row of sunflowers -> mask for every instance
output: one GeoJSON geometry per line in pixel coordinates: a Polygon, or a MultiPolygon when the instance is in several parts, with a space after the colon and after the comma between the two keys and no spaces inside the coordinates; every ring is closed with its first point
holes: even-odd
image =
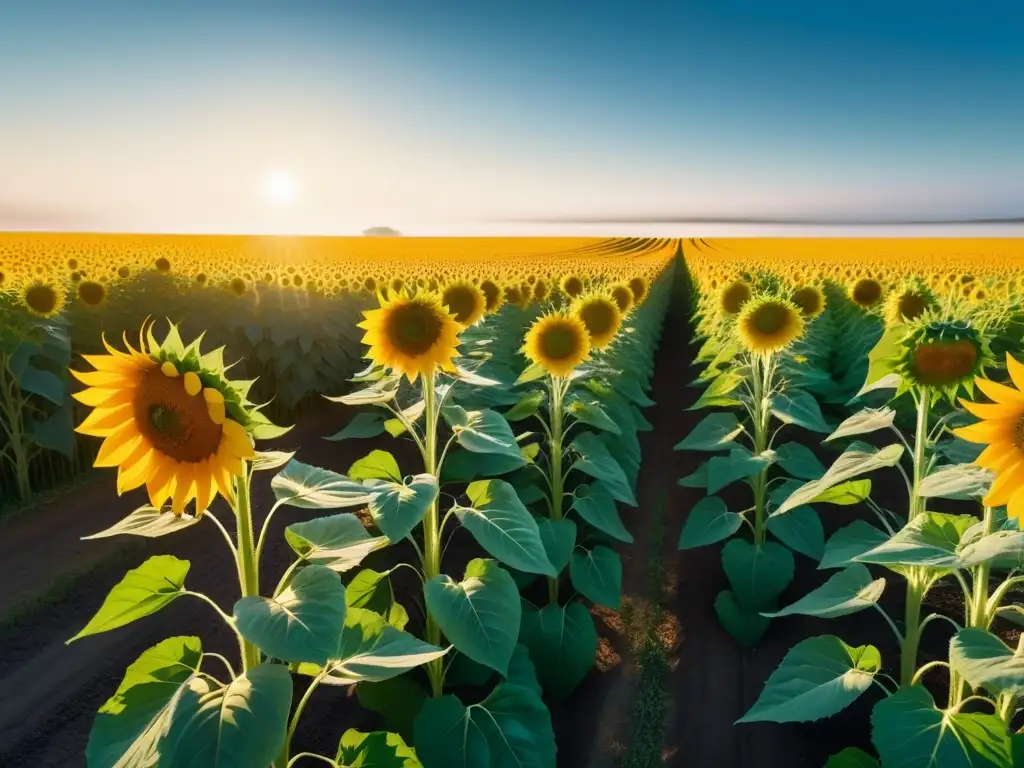
{"type": "MultiPolygon", "coordinates": [[[[567,697],[593,668],[599,642],[589,605],[618,609],[623,572],[617,546],[632,540],[618,509],[635,507],[641,432],[652,428],[643,417],[661,326],[672,289],[676,248],[648,247],[638,259],[618,258],[613,272],[520,275],[520,284],[534,286],[532,302],[491,307],[483,282],[468,276],[421,284],[412,271],[377,288],[351,324],[365,365],[326,399],[353,414],[335,440],[370,440],[377,446],[341,474],[298,460],[294,452],[261,449],[260,442],[285,434],[253,399],[254,382],[232,376],[232,347],[205,347],[210,334],[188,333],[184,323],[143,323],[139,333],[82,355],[70,372],[84,387],[71,396],[88,411],[75,430],[90,439],[101,438],[94,465],[117,470],[116,492],[144,489],[149,502],[95,537],[126,536],[162,537],[199,525],[222,537],[239,575],[239,598],[228,611],[187,583],[190,562],[168,555],[151,556],[114,586],[90,621],[69,643],[126,626],[179,600],[196,600],[197,611],[212,611],[237,638],[237,658],[210,651],[199,636],[173,636],[142,652],[97,715],[85,755],[88,766],[291,766],[307,760],[338,766],[556,765],[555,734],[545,700],[567,697]],[[386,730],[343,730],[329,755],[302,748],[295,734],[309,702],[323,686],[347,686],[386,730]],[[305,514],[283,530],[294,559],[283,572],[270,572],[265,556],[271,520],[286,506],[305,514]],[[447,548],[458,528],[471,538],[478,555],[454,565],[447,548]],[[259,510],[251,489],[268,477],[274,503],[259,510]],[[401,464],[387,441],[400,441],[414,448],[414,462],[401,464]],[[405,592],[396,576],[413,571],[414,590],[405,592]],[[537,299],[539,282],[555,289],[537,299]]],[[[581,260],[600,260],[585,243],[581,260]]]]}
{"type": "Polygon", "coordinates": [[[841,241],[689,241],[683,249],[693,282],[701,371],[693,385],[702,390],[692,409],[709,412],[676,448],[707,457],[679,483],[700,495],[680,532],[680,550],[719,544],[727,586],[713,602],[720,623],[742,646],[756,647],[774,623],[795,615],[829,620],[867,611],[877,619],[844,626],[859,637],[851,644],[834,633],[809,637],[790,649],[740,722],[811,722],[835,715],[863,697],[872,700],[870,740],[874,753],[853,745],[830,758],[829,768],[1024,765],[1024,665],[1024,610],[1016,601],[1024,575],[1024,307],[1024,278],[1015,261],[1019,242],[965,271],[963,255],[985,244],[904,240],[852,245],[841,241]],[[816,587],[793,594],[798,557],[817,565],[823,579],[816,587]],[[929,600],[943,590],[955,597],[956,611],[942,611],[929,600]],[[937,657],[923,662],[923,645],[940,650],[937,657]]]}
{"type": "Polygon", "coordinates": [[[252,399],[271,403],[266,412],[280,420],[294,419],[323,393],[337,392],[362,365],[357,325],[362,311],[376,304],[377,296],[419,291],[436,292],[461,322],[471,327],[483,316],[518,313],[527,317],[550,302],[562,303],[596,292],[613,298],[622,313],[627,313],[674,253],[675,244],[668,240],[476,239],[213,237],[25,233],[0,236],[0,499],[23,503],[40,491],[59,485],[91,464],[94,449],[74,437],[73,425],[84,415],[70,397],[71,385],[67,372],[74,354],[103,354],[100,337],[135,336],[149,314],[170,318],[187,338],[204,334],[207,343],[226,347],[239,362],[235,375],[253,382],[252,399]]]}

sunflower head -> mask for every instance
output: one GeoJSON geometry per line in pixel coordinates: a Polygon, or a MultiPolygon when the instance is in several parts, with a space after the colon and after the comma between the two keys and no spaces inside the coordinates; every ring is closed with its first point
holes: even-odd
{"type": "Polygon", "coordinates": [[[890,325],[917,320],[935,307],[936,303],[932,294],[922,287],[908,286],[893,292],[886,298],[885,321],[890,325]]]}
{"type": "Polygon", "coordinates": [[[232,480],[244,473],[243,461],[254,457],[252,438],[272,438],[287,431],[272,425],[247,398],[252,381],[229,381],[226,377],[222,348],[201,355],[199,348],[201,337],[185,347],[173,323],[166,337],[158,343],[148,322],[140,332],[138,350],[124,338],[125,353],[103,341],[109,354],[82,356],[96,369],[91,372],[71,371],[87,388],[72,396],[94,410],[77,428],[78,433],[105,438],[94,464],[98,467],[118,467],[118,493],[146,485],[151,504],[158,509],[170,499],[173,513],[182,514],[186,504],[195,499],[197,516],[202,514],[217,494],[233,499],[232,480]]]}
{"type": "Polygon", "coordinates": [[[104,303],[107,294],[105,286],[100,282],[88,280],[78,284],[77,289],[78,296],[81,301],[87,305],[92,306],[99,306],[104,303]]]}
{"type": "MultiPolygon", "coordinates": [[[[540,302],[545,300],[548,296],[550,292],[550,288],[547,282],[543,279],[536,279],[533,283],[533,288],[532,292],[534,300],[540,302]]],[[[532,275],[530,279],[534,279],[532,275]]]]}
{"type": "Polygon", "coordinates": [[[617,304],[610,298],[600,294],[595,294],[587,296],[582,296],[576,300],[570,308],[570,312],[579,318],[585,326],[590,338],[591,348],[596,349],[601,349],[609,345],[613,340],[621,324],[622,316],[617,304]]]}
{"type": "Polygon", "coordinates": [[[530,302],[530,296],[524,293],[520,286],[513,284],[505,287],[504,292],[504,299],[506,303],[513,305],[522,310],[526,308],[530,302]]]}
{"type": "Polygon", "coordinates": [[[648,289],[648,284],[645,278],[638,276],[633,278],[629,281],[628,285],[634,296],[634,304],[638,305],[643,302],[647,295],[648,289]]]}
{"type": "Polygon", "coordinates": [[[31,314],[41,318],[52,318],[62,310],[64,301],[63,296],[56,286],[44,281],[35,281],[26,286],[21,298],[24,306],[31,314]]]}
{"type": "Polygon", "coordinates": [[[576,298],[584,291],[584,285],[582,279],[575,275],[567,275],[561,282],[561,289],[569,298],[576,298]]]}
{"type": "Polygon", "coordinates": [[[793,303],[782,298],[770,294],[754,298],[745,304],[737,319],[736,331],[743,347],[754,354],[771,354],[782,350],[803,334],[805,324],[800,312],[793,303]]]}
{"type": "Polygon", "coordinates": [[[882,284],[876,279],[869,277],[861,277],[854,282],[850,287],[849,292],[850,299],[859,306],[865,309],[869,309],[875,306],[882,300],[884,292],[882,284]]]}
{"type": "Polygon", "coordinates": [[[790,297],[790,301],[797,306],[804,318],[809,319],[816,317],[821,314],[824,310],[826,302],[824,294],[817,286],[811,285],[807,285],[798,288],[793,291],[790,297]]]}
{"type": "Polygon", "coordinates": [[[481,282],[479,287],[485,298],[485,314],[495,314],[500,308],[504,299],[504,293],[498,284],[492,280],[486,279],[481,282]]]}
{"type": "Polygon", "coordinates": [[[721,311],[727,315],[734,315],[738,314],[744,305],[751,299],[753,292],[750,284],[743,280],[736,280],[722,288],[719,298],[719,307],[721,311]]]}
{"type": "Polygon", "coordinates": [[[450,372],[455,370],[453,359],[458,356],[459,334],[462,328],[453,315],[448,312],[436,294],[425,292],[410,296],[405,291],[392,293],[389,298],[379,297],[380,308],[364,311],[364,319],[358,326],[366,331],[362,341],[370,347],[365,358],[407,377],[413,383],[420,374],[431,377],[437,368],[450,372]]]}
{"type": "Polygon", "coordinates": [[[611,288],[610,295],[612,299],[616,304],[623,315],[629,313],[633,306],[634,302],[634,296],[628,285],[618,284],[611,288]]]}
{"type": "Polygon", "coordinates": [[[563,377],[570,375],[577,366],[590,358],[591,341],[585,324],[579,317],[569,312],[561,311],[545,315],[537,319],[527,331],[522,351],[532,363],[539,365],[552,376],[563,377]]]}
{"type": "Polygon", "coordinates": [[[907,331],[899,345],[893,370],[901,375],[901,386],[897,392],[929,390],[936,400],[945,395],[952,403],[960,387],[973,391],[973,380],[984,373],[984,368],[993,362],[987,338],[981,331],[968,320],[936,319],[932,313],[927,313],[907,326],[907,331]]]}
{"type": "Polygon", "coordinates": [[[456,322],[464,328],[475,324],[484,316],[486,309],[486,298],[482,290],[470,281],[460,280],[448,284],[442,293],[441,302],[454,317],[456,322]]]}

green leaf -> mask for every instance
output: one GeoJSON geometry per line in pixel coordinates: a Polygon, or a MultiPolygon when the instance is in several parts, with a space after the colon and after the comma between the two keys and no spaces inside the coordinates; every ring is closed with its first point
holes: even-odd
{"type": "Polygon", "coordinates": [[[373,496],[371,490],[359,483],[340,474],[292,460],[271,481],[271,486],[278,503],[309,509],[327,509],[367,505],[373,496]]]}
{"type": "Polygon", "coordinates": [[[811,503],[827,503],[840,506],[850,506],[862,502],[870,496],[872,485],[872,480],[866,478],[858,480],[853,480],[830,487],[811,499],[811,503]]]}
{"type": "Polygon", "coordinates": [[[113,696],[100,707],[94,722],[86,749],[86,763],[91,768],[139,768],[155,765],[160,753],[160,741],[174,711],[173,705],[182,690],[200,667],[203,646],[197,637],[171,637],[146,650],[127,669],[123,679],[113,696]]]}
{"type": "Polygon", "coordinates": [[[379,482],[372,486],[373,496],[369,503],[369,510],[378,528],[390,541],[401,541],[420,523],[426,512],[438,496],[438,480],[433,476],[425,473],[416,475],[407,483],[379,482]]]}
{"type": "Polygon", "coordinates": [[[843,568],[855,561],[858,556],[889,540],[889,535],[883,531],[862,520],[858,520],[840,529],[833,534],[827,542],[818,569],[843,568]]]}
{"type": "Polygon", "coordinates": [[[881,768],[877,759],[862,750],[853,747],[849,747],[830,757],[828,762],[824,768],[881,768]]]}
{"type": "Polygon", "coordinates": [[[506,678],[507,682],[523,686],[533,692],[539,697],[543,695],[543,690],[537,678],[536,671],[526,646],[520,643],[516,645],[509,667],[509,671],[506,678]]]}
{"type": "Polygon", "coordinates": [[[365,439],[377,437],[385,432],[385,420],[381,414],[372,412],[362,412],[357,414],[342,430],[326,438],[331,441],[340,441],[348,439],[365,439]]]}
{"type": "Polygon", "coordinates": [[[540,364],[534,363],[526,367],[514,383],[516,386],[538,380],[547,376],[546,370],[540,364]]]}
{"type": "Polygon", "coordinates": [[[690,549],[705,546],[722,540],[731,536],[742,526],[743,515],[728,510],[724,501],[712,495],[701,499],[692,507],[681,530],[678,545],[679,550],[690,549]]]}
{"type": "Polygon", "coordinates": [[[789,510],[811,502],[830,488],[853,478],[881,468],[894,466],[899,462],[904,450],[902,445],[894,444],[877,451],[851,447],[841,454],[823,476],[818,480],[807,483],[794,493],[771,514],[775,515],[783,514],[789,510]]]}
{"type": "Polygon", "coordinates": [[[686,410],[694,411],[712,407],[732,407],[740,404],[740,400],[728,396],[743,383],[744,377],[732,372],[725,372],[716,377],[693,405],[689,406],[686,410]]]}
{"type": "Polygon", "coordinates": [[[904,768],[971,768],[993,763],[1004,768],[1013,768],[1010,735],[1001,719],[991,714],[952,714],[936,708],[931,694],[920,684],[901,688],[894,694],[879,701],[872,711],[872,739],[883,766],[897,766],[904,768]]]}
{"type": "Polygon", "coordinates": [[[866,567],[857,562],[842,571],[835,573],[824,584],[793,604],[777,612],[763,614],[772,618],[796,614],[829,618],[834,618],[858,612],[876,604],[881,596],[886,584],[885,578],[874,579],[866,567]]]}
{"type": "Polygon", "coordinates": [[[800,443],[790,442],[779,446],[776,450],[775,462],[784,470],[794,477],[805,480],[818,480],[827,470],[810,449],[800,443]]]}
{"type": "Polygon", "coordinates": [[[350,728],[341,737],[335,761],[339,766],[355,768],[421,768],[422,764],[413,749],[407,745],[399,734],[380,731],[365,733],[350,728]]]}
{"type": "Polygon", "coordinates": [[[22,392],[37,395],[47,400],[54,405],[60,406],[64,404],[66,393],[66,385],[57,375],[49,371],[40,369],[30,363],[17,378],[18,386],[22,392]]]}
{"type": "Polygon", "coordinates": [[[366,480],[389,480],[400,484],[403,478],[401,471],[393,455],[387,451],[379,450],[373,450],[370,454],[354,462],[347,472],[348,476],[352,481],[359,482],[366,480]]]}
{"type": "Polygon", "coordinates": [[[558,574],[547,557],[535,519],[520,501],[513,486],[501,479],[475,481],[468,486],[466,493],[472,507],[455,506],[454,511],[463,525],[467,528],[484,550],[503,563],[521,571],[554,577],[558,574]]]}
{"type": "Polygon", "coordinates": [[[745,448],[732,448],[727,456],[712,456],[708,463],[708,479],[707,490],[708,494],[713,494],[735,481],[757,475],[774,461],[774,453],[770,451],[754,456],[745,448]]]}
{"type": "Polygon", "coordinates": [[[371,537],[357,516],[349,513],[341,513],[292,524],[285,528],[285,540],[299,556],[311,564],[324,566],[338,572],[345,572],[358,565],[370,553],[388,544],[387,537],[371,537]]]}
{"type": "Polygon", "coordinates": [[[698,465],[697,469],[693,473],[678,480],[678,485],[682,487],[706,489],[709,481],[709,463],[705,461],[698,465]]]}
{"type": "Polygon", "coordinates": [[[561,573],[568,564],[576,543],[577,528],[574,522],[570,519],[553,520],[549,518],[537,518],[536,522],[546,555],[556,573],[561,573]]]}
{"type": "Polygon", "coordinates": [[[429,696],[425,688],[410,675],[402,675],[379,682],[361,682],[356,687],[356,694],[360,705],[364,708],[382,715],[386,728],[396,731],[408,741],[412,741],[414,719],[429,696]]]}
{"type": "Polygon", "coordinates": [[[850,647],[836,636],[825,635],[802,640],[788,652],[779,666],[770,676],[757,702],[737,723],[764,722],[807,722],[829,717],[845,709],[869,687],[881,666],[880,654],[874,646],[850,647]]]}
{"type": "Polygon", "coordinates": [[[546,393],[542,390],[538,390],[524,395],[517,403],[504,414],[505,418],[508,422],[516,422],[524,420],[536,414],[546,398],[546,393]]]}
{"type": "Polygon", "coordinates": [[[390,571],[381,573],[370,569],[364,569],[354,576],[345,589],[347,607],[367,609],[381,616],[396,629],[403,630],[407,624],[409,617],[404,607],[396,601],[390,579],[390,571]]]}
{"type": "Polygon", "coordinates": [[[762,615],[758,611],[744,608],[738,604],[733,593],[727,589],[717,595],[714,604],[714,608],[719,621],[729,634],[744,648],[753,648],[762,639],[770,624],[770,620],[762,615]]]}
{"type": "Polygon", "coordinates": [[[582,595],[594,603],[618,611],[621,603],[622,562],[617,552],[603,546],[597,546],[590,550],[579,547],[572,552],[570,563],[570,577],[573,587],[582,595]]]}
{"type": "Polygon", "coordinates": [[[866,408],[843,421],[836,430],[823,440],[827,442],[844,437],[869,433],[875,431],[892,427],[896,413],[893,409],[886,407],[877,409],[866,408]]]}
{"type": "Polygon", "coordinates": [[[566,605],[549,604],[538,610],[528,610],[523,614],[520,640],[529,650],[538,679],[546,692],[555,699],[563,699],[576,689],[594,665],[598,646],[598,637],[592,616],[581,602],[574,601],[566,605]]]}
{"type": "Polygon", "coordinates": [[[745,539],[731,539],[722,550],[722,563],[733,593],[741,606],[751,610],[762,608],[775,599],[792,582],[795,566],[792,553],[780,544],[773,542],[763,542],[759,548],[745,539]]]}
{"type": "Polygon", "coordinates": [[[695,426],[688,436],[675,446],[673,450],[715,451],[723,450],[729,447],[743,430],[734,413],[726,411],[722,412],[711,413],[695,426]]]}
{"type": "Polygon", "coordinates": [[[339,397],[326,397],[329,401],[341,403],[348,406],[381,405],[394,399],[398,391],[397,383],[399,380],[395,377],[388,376],[361,390],[339,397]]]}
{"type": "MultiPolygon", "coordinates": [[[[896,375],[894,371],[901,344],[907,333],[907,328],[901,323],[888,328],[868,354],[869,366],[864,385],[857,396],[870,390],[871,386],[878,383],[887,376],[896,375]]],[[[893,383],[892,387],[899,386],[893,383]]]]}
{"type": "Polygon", "coordinates": [[[483,702],[467,707],[453,695],[430,700],[425,704],[415,722],[416,750],[425,768],[478,768],[482,766],[529,768],[554,768],[556,763],[556,748],[550,713],[542,701],[535,693],[520,685],[505,683],[496,687],[483,702]]]}
{"type": "Polygon", "coordinates": [[[571,447],[579,456],[570,469],[578,470],[603,483],[616,501],[636,507],[637,501],[622,468],[605,446],[594,433],[585,432],[578,435],[573,441],[571,447]]]}
{"type": "Polygon", "coordinates": [[[615,435],[621,435],[622,431],[618,424],[610,418],[597,399],[584,400],[578,396],[570,396],[566,410],[579,421],[590,426],[615,435]]]}
{"type": "Polygon", "coordinates": [[[82,540],[93,540],[118,535],[132,535],[150,538],[160,537],[190,527],[200,521],[194,515],[186,514],[176,515],[168,509],[164,512],[148,505],[138,508],[113,526],[95,534],[83,537],[82,540]]]}
{"type": "Polygon", "coordinates": [[[29,423],[28,435],[35,444],[39,447],[57,452],[70,459],[75,453],[74,411],[69,402],[66,403],[43,419],[33,418],[29,423]]]}
{"type": "Polygon", "coordinates": [[[976,522],[977,518],[970,515],[954,515],[932,512],[927,512],[920,515],[886,541],[854,558],[858,562],[891,566],[903,566],[912,565],[935,568],[955,567],[957,563],[957,549],[964,532],[976,522]]]}
{"type": "Polygon", "coordinates": [[[80,632],[69,640],[68,644],[83,637],[115,629],[156,612],[177,598],[184,590],[184,581],[191,563],[169,555],[158,555],[149,558],[137,568],[130,570],[118,584],[110,591],[100,609],[80,632]]]}
{"type": "Polygon", "coordinates": [[[296,452],[276,451],[261,451],[256,453],[256,457],[252,464],[253,471],[267,471],[277,469],[286,465],[294,458],[296,452]]]}
{"type": "Polygon", "coordinates": [[[288,717],[292,699],[292,681],[286,666],[278,664],[259,664],[221,688],[206,678],[193,677],[178,699],[170,725],[160,751],[160,768],[192,768],[196,766],[259,766],[272,764],[284,744],[288,717]]]}
{"type": "Polygon", "coordinates": [[[927,476],[922,480],[918,488],[918,495],[923,497],[966,500],[979,498],[985,495],[991,487],[994,476],[989,470],[969,464],[960,464],[941,468],[927,476]]]}
{"type": "Polygon", "coordinates": [[[521,618],[521,605],[517,588],[511,576],[493,560],[474,559],[467,565],[463,582],[456,583],[449,576],[441,574],[428,580],[423,587],[427,608],[444,634],[458,651],[504,675],[517,640],[521,618]]]}
{"type": "Polygon", "coordinates": [[[477,454],[461,449],[450,451],[442,467],[441,483],[468,483],[479,478],[485,478],[504,475],[526,466],[527,462],[524,456],[517,451],[515,455],[495,454],[477,454]]]}
{"type": "Polygon", "coordinates": [[[519,454],[519,446],[509,424],[501,414],[492,410],[467,411],[459,406],[444,406],[443,415],[453,430],[459,446],[473,453],[493,454],[515,456],[519,454]]]}
{"type": "Polygon", "coordinates": [[[790,389],[785,392],[773,395],[770,399],[770,408],[773,415],[785,424],[793,424],[815,432],[827,434],[832,431],[831,426],[824,420],[817,402],[813,396],[800,390],[790,389]]]}
{"type": "Polygon", "coordinates": [[[303,662],[324,664],[338,644],[347,609],[345,589],[335,572],[323,566],[312,565],[301,569],[286,588],[275,599],[258,596],[245,597],[236,602],[233,611],[237,628],[245,638],[254,644],[269,657],[292,663],[303,662]]]}
{"type": "Polygon", "coordinates": [[[961,542],[962,546],[957,557],[957,568],[970,568],[987,562],[991,567],[1008,570],[1021,568],[1024,563],[1024,532],[1017,530],[999,530],[977,539],[969,540],[970,533],[966,532],[961,542]]]}
{"type": "Polygon", "coordinates": [[[825,542],[823,527],[816,511],[811,506],[801,506],[783,515],[768,518],[766,526],[768,531],[788,547],[817,561],[823,556],[825,542]]]}
{"type": "Polygon", "coordinates": [[[984,689],[997,696],[1006,693],[1019,698],[1024,695],[1024,658],[1020,657],[998,637],[984,630],[976,628],[966,628],[960,630],[950,641],[949,660],[953,670],[962,676],[972,687],[984,689]]]}
{"type": "Polygon", "coordinates": [[[574,500],[571,507],[583,520],[593,527],[619,541],[631,543],[635,540],[623,524],[618,512],[615,499],[603,484],[581,484],[574,490],[574,500]]]}
{"type": "Polygon", "coordinates": [[[323,684],[348,685],[365,682],[381,682],[402,674],[414,668],[444,656],[449,651],[424,642],[410,634],[397,629],[376,613],[362,608],[350,608],[346,614],[339,641],[329,654],[329,660],[322,666],[327,675],[322,679],[323,684]]]}

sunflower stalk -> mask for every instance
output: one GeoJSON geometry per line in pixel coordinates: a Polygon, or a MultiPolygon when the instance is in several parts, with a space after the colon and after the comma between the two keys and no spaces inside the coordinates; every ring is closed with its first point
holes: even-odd
{"type": "MultiPolygon", "coordinates": [[[[437,453],[437,437],[440,409],[436,394],[436,372],[422,375],[422,390],[425,406],[424,414],[425,422],[423,445],[424,472],[438,478],[440,469],[437,453]]],[[[439,495],[429,505],[423,520],[423,555],[422,562],[424,581],[440,575],[441,548],[441,534],[439,522],[439,495]]],[[[442,659],[437,659],[427,663],[426,668],[433,697],[442,696],[445,673],[442,659]]],[[[440,646],[442,635],[440,628],[430,611],[426,609],[426,641],[435,646],[440,646]]]]}
{"type": "MultiPolygon", "coordinates": [[[[237,566],[239,575],[242,597],[259,597],[258,564],[256,558],[250,495],[250,466],[245,462],[242,475],[236,478],[234,485],[235,495],[234,511],[237,523],[237,549],[238,555],[237,566]]],[[[260,652],[256,645],[241,637],[241,647],[243,672],[247,672],[259,664],[261,660],[260,652]]]]}
{"type": "MultiPolygon", "coordinates": [[[[550,470],[548,479],[551,497],[550,510],[551,519],[558,521],[563,518],[564,486],[564,478],[562,470],[563,450],[563,442],[565,434],[564,413],[564,401],[571,382],[567,377],[549,376],[550,413],[549,442],[549,452],[550,470]]],[[[557,605],[559,594],[560,576],[548,577],[549,602],[557,605]]]]}

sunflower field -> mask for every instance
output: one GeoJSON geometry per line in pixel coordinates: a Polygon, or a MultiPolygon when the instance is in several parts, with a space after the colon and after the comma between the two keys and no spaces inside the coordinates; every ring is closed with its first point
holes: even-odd
{"type": "MultiPolygon", "coordinates": [[[[327,239],[32,235],[0,238],[0,410],[3,499],[21,502],[90,468],[110,469],[107,497],[130,496],[141,503],[82,546],[118,537],[183,540],[195,527],[223,545],[203,556],[228,561],[236,582],[232,605],[210,595],[190,558],[152,553],[94,601],[89,617],[67,641],[74,649],[186,601],[200,619],[143,650],[107,691],[83,747],[87,766],[290,766],[294,765],[555,766],[557,745],[549,704],[569,698],[595,667],[600,645],[592,609],[619,610],[622,586],[620,547],[633,541],[622,515],[638,514],[637,487],[654,359],[676,271],[678,241],[327,239]],[[288,443],[292,422],[325,423],[341,413],[344,427],[315,435],[316,445],[288,443]],[[317,698],[335,702],[329,718],[319,716],[296,737],[317,698]],[[345,473],[318,466],[324,450],[335,460],[356,451],[345,473]]],[[[18,518],[44,513],[30,505],[18,518]]]]}
{"type": "Polygon", "coordinates": [[[701,418],[675,448],[695,461],[677,482],[697,495],[679,534],[680,555],[718,544],[724,586],[712,600],[716,619],[739,646],[753,649],[770,638],[774,625],[810,616],[809,627],[837,627],[807,636],[786,652],[736,723],[816,723],[856,706],[870,735],[835,751],[828,767],[1024,766],[1022,703],[1024,692],[1024,610],[1019,603],[1024,561],[1024,357],[1024,244],[1018,241],[810,240],[695,240],[684,244],[701,375],[691,384],[701,392],[691,407],[701,418]]]}

